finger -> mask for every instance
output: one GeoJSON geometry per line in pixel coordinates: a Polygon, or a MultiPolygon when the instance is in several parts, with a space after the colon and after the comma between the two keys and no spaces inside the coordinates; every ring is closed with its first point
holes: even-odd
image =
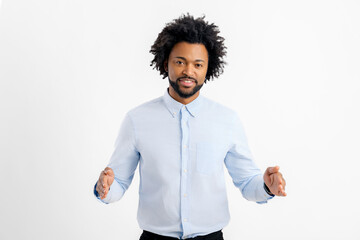
{"type": "Polygon", "coordinates": [[[279,192],[279,196],[287,196],[286,192],[282,190],[282,191],[279,192]]]}
{"type": "Polygon", "coordinates": [[[98,191],[100,198],[103,199],[107,196],[108,191],[106,189],[102,188],[101,187],[100,191],[98,191]]]}
{"type": "Polygon", "coordinates": [[[270,191],[273,193],[278,196],[282,196],[282,195],[284,191],[284,190],[283,186],[281,182],[281,178],[277,175],[279,174],[274,174],[270,175],[275,179],[273,179],[273,183],[271,187],[270,186],[270,191]]]}
{"type": "Polygon", "coordinates": [[[286,193],[284,188],[281,184],[279,187],[279,196],[286,196],[286,193]]]}
{"type": "Polygon", "coordinates": [[[283,196],[286,196],[287,195],[285,191],[285,189],[286,183],[284,178],[282,178],[283,182],[282,186],[283,192],[282,190],[283,196]]]}
{"type": "Polygon", "coordinates": [[[105,193],[104,195],[103,193],[102,199],[105,199],[107,197],[107,193],[105,193]]]}
{"type": "Polygon", "coordinates": [[[105,194],[101,193],[100,195],[100,199],[104,199],[105,198],[105,194]]]}
{"type": "Polygon", "coordinates": [[[283,185],[283,182],[284,180],[281,173],[279,172],[273,175],[276,175],[277,180],[279,184],[283,185]]]}
{"type": "Polygon", "coordinates": [[[106,197],[109,191],[107,189],[103,189],[102,193],[101,194],[101,199],[107,198],[106,197]]]}
{"type": "Polygon", "coordinates": [[[107,194],[106,192],[105,192],[101,194],[100,197],[102,199],[106,198],[107,194]]]}
{"type": "Polygon", "coordinates": [[[286,184],[286,182],[284,178],[283,178],[281,173],[278,173],[278,182],[281,186],[282,184],[283,190],[285,188],[286,184]]]}
{"type": "Polygon", "coordinates": [[[277,173],[273,175],[275,175],[275,181],[276,185],[283,187],[284,185],[284,183],[281,173],[277,173]]]}
{"type": "Polygon", "coordinates": [[[101,179],[101,183],[103,187],[103,188],[108,189],[110,186],[113,180],[113,177],[112,176],[104,175],[101,179]]]}
{"type": "Polygon", "coordinates": [[[106,188],[106,184],[104,180],[104,177],[101,177],[99,180],[100,185],[102,188],[106,188]]]}
{"type": "Polygon", "coordinates": [[[98,193],[101,195],[107,193],[109,189],[109,187],[106,183],[106,179],[102,178],[100,178],[98,184],[98,193]]]}
{"type": "Polygon", "coordinates": [[[100,185],[102,184],[98,183],[96,189],[97,193],[99,194],[100,198],[102,197],[104,193],[104,188],[100,185]]]}
{"type": "Polygon", "coordinates": [[[102,171],[99,177],[98,184],[99,185],[102,187],[104,187],[104,179],[105,175],[104,175],[103,171],[102,171]]]}

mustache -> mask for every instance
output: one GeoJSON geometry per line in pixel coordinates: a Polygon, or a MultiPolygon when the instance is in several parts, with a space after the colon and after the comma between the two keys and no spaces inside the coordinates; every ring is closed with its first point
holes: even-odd
{"type": "Polygon", "coordinates": [[[198,83],[196,79],[191,77],[185,76],[181,77],[176,79],[178,80],[175,81],[179,81],[185,79],[189,79],[193,80],[196,84],[198,83]]]}

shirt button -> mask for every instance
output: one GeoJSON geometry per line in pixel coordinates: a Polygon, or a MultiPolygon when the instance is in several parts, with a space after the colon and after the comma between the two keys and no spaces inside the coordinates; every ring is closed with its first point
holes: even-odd
{"type": "Polygon", "coordinates": [[[184,169],[184,172],[187,173],[187,169],[184,169]]]}
{"type": "Polygon", "coordinates": [[[187,194],[184,194],[184,197],[187,197],[187,194]]]}
{"type": "Polygon", "coordinates": [[[184,220],[184,222],[187,222],[188,221],[186,217],[184,220]]]}
{"type": "Polygon", "coordinates": [[[187,145],[184,145],[185,148],[187,148],[187,145]]]}

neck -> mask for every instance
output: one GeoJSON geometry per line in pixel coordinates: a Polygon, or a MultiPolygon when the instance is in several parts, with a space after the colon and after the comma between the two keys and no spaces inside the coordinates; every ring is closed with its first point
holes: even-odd
{"type": "Polygon", "coordinates": [[[175,100],[185,105],[189,104],[191,102],[196,99],[199,95],[200,91],[198,91],[192,96],[188,98],[184,98],[180,97],[177,93],[172,87],[170,84],[169,88],[169,92],[168,90],[170,96],[175,100]]]}

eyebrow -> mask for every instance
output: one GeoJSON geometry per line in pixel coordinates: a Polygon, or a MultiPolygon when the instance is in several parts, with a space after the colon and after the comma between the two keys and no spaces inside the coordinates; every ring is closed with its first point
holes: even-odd
{"type": "MultiPolygon", "coordinates": [[[[174,57],[177,58],[181,59],[185,61],[188,60],[186,58],[179,56],[174,57]]],[[[200,59],[196,59],[195,62],[206,62],[204,60],[200,59]]]]}

